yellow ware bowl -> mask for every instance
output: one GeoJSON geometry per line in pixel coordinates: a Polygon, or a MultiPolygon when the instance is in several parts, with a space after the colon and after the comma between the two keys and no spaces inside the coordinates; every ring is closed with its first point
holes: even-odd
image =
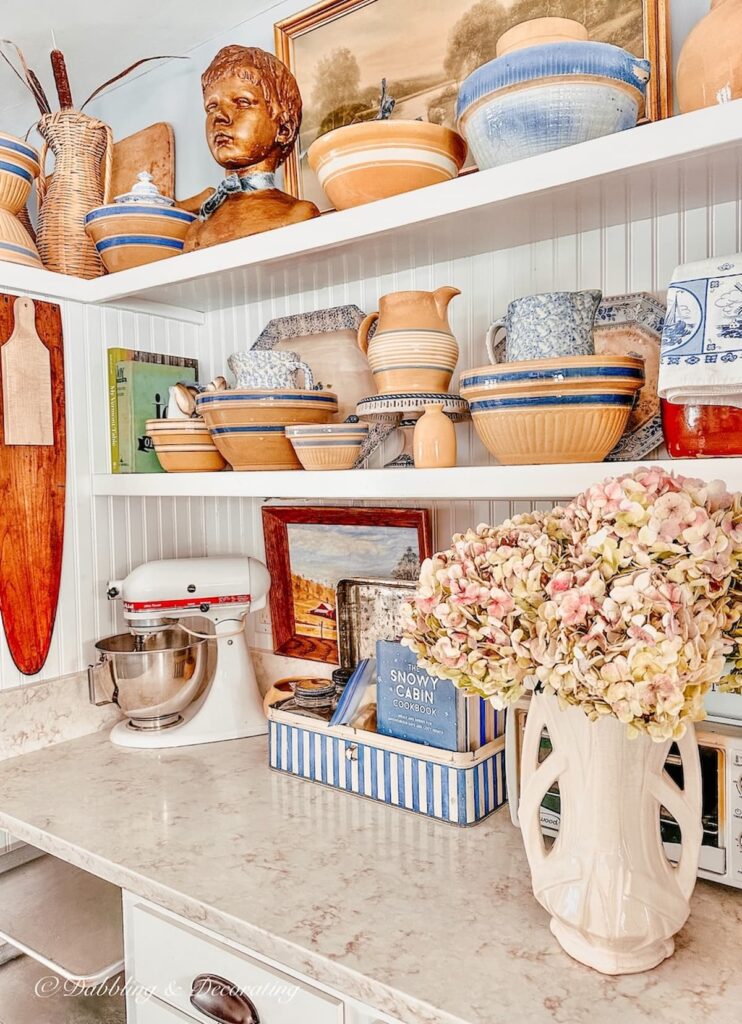
{"type": "Polygon", "coordinates": [[[608,391],[588,394],[568,392],[558,395],[511,395],[471,402],[470,407],[475,429],[486,448],[502,465],[554,464],[602,461],[620,439],[626,427],[634,398],[632,394],[623,394],[608,391]]]}
{"type": "Polygon", "coordinates": [[[226,465],[226,461],[215,446],[189,445],[155,445],[156,454],[162,468],[167,472],[215,472],[223,470],[226,465]]]}
{"type": "Polygon", "coordinates": [[[295,425],[286,427],[286,432],[304,469],[309,471],[322,470],[345,470],[353,468],[359,456],[362,445],[368,434],[368,425],[343,423],[318,426],[295,425]]]}
{"type": "Polygon", "coordinates": [[[183,251],[185,237],[189,227],[197,219],[195,215],[175,207],[133,202],[129,203],[114,203],[99,207],[89,212],[85,218],[85,230],[95,245],[105,267],[111,273],[154,262],[177,255],[183,251]]]}
{"type": "Polygon", "coordinates": [[[146,432],[151,438],[155,447],[173,444],[202,444],[213,447],[208,428],[202,419],[173,419],[150,420],[146,421],[146,432]]]}
{"type": "Polygon", "coordinates": [[[376,120],[341,127],[318,138],[309,148],[308,161],[333,205],[339,210],[346,209],[455,178],[465,163],[467,148],[464,140],[456,131],[428,122],[409,120],[376,120]]]}
{"type": "Polygon", "coordinates": [[[10,134],[0,132],[0,207],[14,215],[20,212],[27,202],[34,179],[39,175],[39,152],[26,142],[10,134]]]}
{"type": "Polygon", "coordinates": [[[217,427],[241,427],[265,424],[282,425],[301,423],[328,423],[338,411],[337,395],[328,391],[315,391],[303,389],[233,389],[228,391],[202,394],[196,397],[197,411],[211,431],[217,427]]]}
{"type": "Polygon", "coordinates": [[[290,442],[286,436],[284,426],[273,424],[251,424],[232,428],[221,426],[212,429],[212,438],[219,451],[235,471],[261,470],[266,471],[291,470],[301,469],[301,465],[290,442]]]}
{"type": "Polygon", "coordinates": [[[461,373],[459,392],[469,401],[512,394],[557,394],[569,389],[570,393],[588,393],[608,386],[618,392],[632,394],[643,386],[645,379],[643,359],[629,356],[595,355],[520,361],[476,367],[461,373]]]}

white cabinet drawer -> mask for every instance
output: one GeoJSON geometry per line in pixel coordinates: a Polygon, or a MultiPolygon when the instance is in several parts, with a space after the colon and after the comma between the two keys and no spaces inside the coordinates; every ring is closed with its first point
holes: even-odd
{"type": "Polygon", "coordinates": [[[153,993],[161,1000],[203,1024],[215,1020],[194,1009],[190,1001],[194,979],[203,974],[220,976],[252,999],[262,1024],[344,1024],[343,1002],[218,941],[147,906],[135,903],[131,908],[127,948],[131,961],[127,965],[127,974],[145,989],[153,993]]]}
{"type": "Polygon", "coordinates": [[[127,1012],[127,1024],[194,1024],[195,1018],[168,1006],[154,997],[138,1000],[132,1010],[131,1006],[127,1012]]]}

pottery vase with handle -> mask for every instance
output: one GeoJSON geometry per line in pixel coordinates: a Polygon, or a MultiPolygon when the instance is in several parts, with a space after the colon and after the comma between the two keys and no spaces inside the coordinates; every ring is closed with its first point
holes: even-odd
{"type": "Polygon", "coordinates": [[[679,109],[683,113],[729,101],[742,97],[742,0],[712,0],[710,11],[692,30],[685,41],[678,60],[676,76],[676,85],[679,109]]]}
{"type": "Polygon", "coordinates": [[[500,362],[500,331],[505,333],[505,361],[512,362],[559,357],[588,356],[595,354],[593,330],[595,318],[603,293],[596,288],[577,292],[551,292],[525,296],[511,301],[504,315],[491,324],[486,335],[486,348],[491,363],[500,362]]]}
{"type": "Polygon", "coordinates": [[[105,274],[104,266],[93,242],[85,231],[85,217],[90,211],[110,202],[109,187],[113,154],[113,141],[110,127],[97,119],[74,110],[64,110],[42,116],[37,127],[45,142],[42,152],[39,182],[39,224],[37,234],[37,245],[42,262],[47,269],[88,279],[105,274]],[[51,150],[55,158],[53,173],[49,179],[43,175],[47,148],[51,150]]]}
{"type": "Polygon", "coordinates": [[[702,839],[702,796],[699,754],[693,724],[677,743],[683,767],[683,789],[679,788],[664,770],[671,741],[653,742],[645,732],[630,740],[625,725],[609,715],[592,722],[579,707],[561,709],[556,696],[537,694],[532,699],[527,717],[521,760],[521,795],[519,818],[536,898],[551,915],[551,930],[564,950],[573,958],[602,973],[615,975],[648,971],[674,952],[674,937],[689,917],[689,899],[694,889],[702,839]],[[560,812],[559,832],[551,848],[547,848],[540,825],[541,802],[556,782],[559,788],[560,812]],[[660,808],[665,808],[676,821],[682,833],[682,849],[677,867],[667,859],[660,832],[660,808]],[[540,759],[544,729],[553,748],[544,761],[540,759]]]}
{"type": "Polygon", "coordinates": [[[461,293],[456,287],[444,286],[432,291],[410,291],[391,293],[380,298],[379,310],[365,317],[358,330],[358,345],[367,355],[379,394],[414,393],[447,393],[458,358],[458,345],[449,325],[448,308],[450,300],[461,293]],[[378,320],[376,332],[369,341],[369,330],[378,320]]]}

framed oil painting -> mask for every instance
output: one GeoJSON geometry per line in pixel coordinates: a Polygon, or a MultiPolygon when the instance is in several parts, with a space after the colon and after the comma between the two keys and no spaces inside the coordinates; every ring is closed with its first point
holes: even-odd
{"type": "Polygon", "coordinates": [[[655,120],[671,114],[669,31],[666,0],[326,0],[275,25],[276,52],[296,76],[303,99],[303,119],[298,142],[286,165],[285,191],[316,203],[322,212],[332,208],[307,163],[306,153],[313,140],[338,126],[375,116],[382,77],[387,77],[389,94],[397,101],[393,116],[410,119],[421,118],[454,127],[456,98],[460,82],[475,69],[493,58],[498,37],[514,25],[540,16],[562,16],[584,23],[591,39],[612,43],[652,61],[652,74],[647,95],[647,119],[655,120]]]}
{"type": "Polygon", "coordinates": [[[417,579],[421,561],[431,554],[430,513],[426,510],[395,508],[370,508],[303,506],[266,507],[262,510],[267,564],[271,577],[270,604],[275,652],[287,656],[332,663],[338,660],[335,589],[338,579],[357,576],[393,579],[417,579]]]}

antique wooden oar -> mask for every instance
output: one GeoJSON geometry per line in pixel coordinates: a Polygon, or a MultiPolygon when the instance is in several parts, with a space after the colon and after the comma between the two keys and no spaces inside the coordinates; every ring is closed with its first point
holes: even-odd
{"type": "Polygon", "coordinates": [[[56,305],[0,293],[0,368],[2,375],[0,402],[0,610],[11,656],[20,671],[30,676],[40,671],[46,661],[52,637],[60,586],[63,546],[66,460],[66,443],[63,344],[60,308],[56,305]]]}

